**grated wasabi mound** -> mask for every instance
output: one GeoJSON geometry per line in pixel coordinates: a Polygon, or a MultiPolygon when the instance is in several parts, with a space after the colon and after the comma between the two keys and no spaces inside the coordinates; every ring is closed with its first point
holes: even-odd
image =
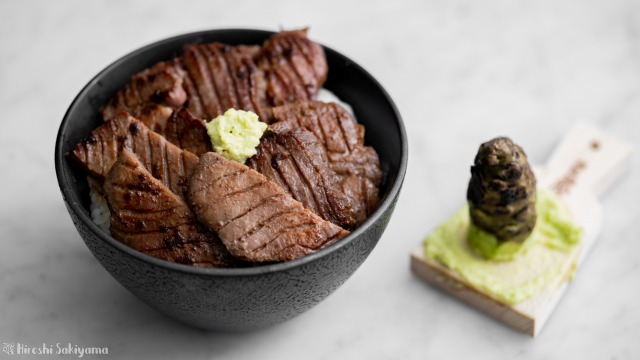
{"type": "Polygon", "coordinates": [[[206,125],[207,132],[211,140],[212,146],[215,152],[230,160],[236,161],[242,164],[249,158],[256,154],[256,147],[259,145],[261,137],[268,127],[267,124],[260,121],[258,115],[253,112],[233,109],[229,109],[224,114],[217,117],[208,123],[206,125]]]}

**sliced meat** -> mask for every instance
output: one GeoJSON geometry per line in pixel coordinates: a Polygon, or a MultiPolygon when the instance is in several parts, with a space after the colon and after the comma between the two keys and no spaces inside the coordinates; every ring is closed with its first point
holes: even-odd
{"type": "Polygon", "coordinates": [[[198,163],[198,157],[191,153],[183,150],[170,143],[162,136],[150,130],[142,123],[126,113],[121,113],[107,121],[92,132],[89,136],[78,143],[72,152],[66,155],[81,166],[92,176],[101,182],[118,158],[123,148],[128,148],[138,157],[155,178],[159,180],[172,191],[180,196],[184,195],[187,178],[198,163]]]}
{"type": "Polygon", "coordinates": [[[143,123],[151,130],[158,133],[163,134],[168,120],[174,111],[172,107],[150,103],[132,109],[131,115],[143,123]]]}
{"type": "Polygon", "coordinates": [[[188,197],[190,205],[200,222],[210,230],[216,232],[232,255],[238,258],[255,262],[285,261],[301,257],[327,246],[347,235],[349,232],[321,218],[303,207],[301,203],[295,200],[278,185],[270,181],[261,174],[239,163],[228,160],[218,154],[211,152],[203,155],[189,182],[188,197]]]}
{"type": "Polygon", "coordinates": [[[154,178],[141,161],[129,149],[123,149],[115,163],[107,175],[104,184],[106,198],[111,214],[110,232],[115,238],[131,248],[161,259],[178,263],[207,267],[234,267],[239,265],[215,234],[205,229],[199,224],[183,199],[175,194],[160,181],[154,178]]]}
{"type": "Polygon", "coordinates": [[[359,223],[363,222],[368,216],[376,210],[380,201],[379,194],[379,186],[374,181],[359,174],[353,174],[349,175],[343,175],[340,183],[342,192],[351,200],[356,213],[356,217],[359,223]]]}
{"type": "Polygon", "coordinates": [[[350,229],[357,224],[356,215],[352,207],[350,199],[344,195],[338,187],[338,180],[334,172],[328,168],[325,150],[314,135],[305,129],[278,132],[276,126],[276,131],[270,131],[262,138],[256,154],[245,162],[247,166],[261,173],[269,180],[279,185],[296,200],[300,202],[305,208],[310,210],[324,219],[344,228],[350,229]]]}
{"type": "Polygon", "coordinates": [[[307,38],[307,29],[302,30],[284,31],[273,36],[264,43],[258,61],[259,67],[264,71],[267,87],[267,96],[273,106],[283,105],[298,100],[309,100],[314,99],[318,91],[326,81],[328,69],[324,52],[321,46],[307,38]]]}
{"type": "Polygon", "coordinates": [[[268,39],[262,46],[239,45],[235,46],[219,43],[189,44],[184,47],[181,57],[159,63],[134,75],[128,83],[100,110],[105,121],[124,110],[140,119],[153,130],[161,133],[171,110],[186,106],[196,118],[210,120],[232,108],[255,112],[263,122],[269,122],[272,106],[281,105],[297,100],[313,99],[326,80],[327,74],[327,64],[322,47],[307,38],[307,29],[281,32],[268,39]],[[148,107],[154,105],[161,107],[148,107]]]}
{"type": "Polygon", "coordinates": [[[255,65],[254,58],[259,51],[259,46],[232,46],[220,43],[207,43],[205,44],[189,44],[184,47],[183,56],[184,65],[188,75],[185,80],[185,87],[189,98],[188,108],[197,118],[212,119],[222,114],[230,108],[239,109],[256,113],[262,119],[268,119],[270,115],[270,107],[266,98],[263,72],[255,65]]]}
{"type": "Polygon", "coordinates": [[[160,62],[148,69],[142,71],[134,75],[129,82],[123,89],[119,90],[116,94],[101,111],[102,116],[106,120],[116,115],[122,111],[133,113],[142,106],[153,103],[170,107],[180,107],[187,99],[187,95],[183,87],[183,80],[185,73],[180,64],[179,58],[173,60],[160,62]]]}
{"type": "Polygon", "coordinates": [[[205,121],[192,116],[189,110],[183,108],[173,113],[167,122],[164,134],[166,139],[177,146],[198,156],[210,151],[213,151],[211,141],[207,133],[205,126],[205,121]]]}
{"type": "Polygon", "coordinates": [[[364,127],[356,123],[352,116],[342,107],[334,103],[326,103],[315,101],[299,101],[292,104],[273,108],[273,120],[280,121],[275,126],[292,129],[303,128],[313,133],[324,147],[326,151],[329,168],[337,174],[343,193],[352,200],[358,221],[362,221],[375,210],[379,202],[378,188],[382,179],[382,172],[380,168],[379,157],[373,148],[364,145],[364,127]]]}
{"type": "Polygon", "coordinates": [[[348,154],[364,144],[364,131],[363,126],[358,124],[346,110],[337,104],[333,103],[327,103],[316,101],[299,101],[294,103],[277,107],[273,109],[273,120],[286,123],[291,129],[300,128],[304,128],[313,133],[323,144],[329,154],[348,154]]]}

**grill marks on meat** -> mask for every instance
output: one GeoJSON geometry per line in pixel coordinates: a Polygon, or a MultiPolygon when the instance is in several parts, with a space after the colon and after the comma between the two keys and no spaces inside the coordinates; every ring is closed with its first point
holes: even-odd
{"type": "Polygon", "coordinates": [[[135,119],[126,113],[122,113],[108,120],[103,124],[91,132],[91,134],[79,142],[67,156],[87,171],[93,177],[102,183],[105,177],[118,157],[122,143],[129,134],[129,127],[135,119]]]}
{"type": "Polygon", "coordinates": [[[298,100],[310,100],[314,98],[318,91],[326,80],[328,68],[322,47],[307,38],[307,29],[303,30],[283,31],[273,36],[264,43],[258,63],[260,68],[264,70],[267,86],[267,94],[273,106],[281,105],[298,100]]]}
{"type": "Polygon", "coordinates": [[[184,47],[183,60],[186,71],[185,86],[188,96],[188,108],[197,118],[213,118],[223,113],[230,108],[256,112],[264,122],[271,118],[271,106],[281,105],[298,100],[313,99],[326,80],[328,68],[322,47],[307,38],[307,30],[281,32],[268,39],[262,47],[241,45],[233,46],[219,43],[191,44],[184,47]]]}
{"type": "Polygon", "coordinates": [[[177,146],[198,156],[210,151],[213,151],[210,139],[206,130],[204,121],[192,116],[189,110],[183,108],[173,113],[167,122],[164,134],[166,139],[177,146]]]}
{"type": "Polygon", "coordinates": [[[137,250],[165,260],[198,266],[233,267],[247,265],[242,261],[261,262],[283,261],[299,258],[331,244],[350,233],[343,228],[352,228],[377,206],[381,174],[377,155],[373,149],[364,146],[364,129],[339,107],[326,107],[307,100],[313,99],[326,80],[328,68],[322,47],[307,39],[307,29],[277,33],[261,46],[232,46],[219,43],[188,44],[177,58],[157,64],[137,74],[100,110],[105,122],[66,155],[88,172],[91,184],[104,192],[112,214],[111,231],[115,238],[137,250]],[[212,119],[230,108],[256,112],[262,121],[271,123],[272,133],[264,137],[255,157],[247,164],[263,174],[213,153],[203,119],[212,119]],[[303,99],[299,106],[272,108],[303,99]]]}
{"type": "Polygon", "coordinates": [[[325,150],[312,133],[303,129],[298,129],[293,131],[269,132],[262,138],[256,154],[245,162],[247,166],[261,173],[269,180],[277,184],[305,207],[326,220],[347,229],[354,227],[357,223],[356,216],[349,199],[338,189],[337,179],[333,171],[328,168],[325,150]]]}
{"type": "Polygon", "coordinates": [[[325,148],[330,169],[334,171],[338,177],[342,192],[351,200],[358,221],[362,221],[375,210],[379,202],[379,187],[382,177],[378,156],[374,149],[364,145],[364,127],[356,122],[346,110],[334,103],[326,103],[315,101],[299,101],[292,104],[273,108],[273,119],[280,122],[276,126],[293,129],[302,128],[313,133],[325,148]]]}
{"type": "Polygon", "coordinates": [[[138,115],[142,107],[148,104],[157,104],[169,107],[177,107],[182,106],[187,99],[187,95],[183,87],[183,80],[185,73],[180,64],[179,58],[173,60],[160,62],[148,69],[142,71],[136,74],[131,78],[130,82],[113,97],[102,110],[101,113],[105,120],[114,116],[123,111],[138,115]]]}
{"type": "Polygon", "coordinates": [[[92,176],[101,182],[118,158],[123,148],[130,149],[141,161],[154,177],[162,182],[172,191],[180,196],[185,192],[187,178],[191,173],[198,162],[198,157],[191,153],[183,150],[170,143],[162,136],[150,130],[141,122],[125,113],[121,113],[107,121],[95,130],[86,138],[77,144],[73,151],[67,155],[81,166],[92,176]]]}
{"type": "Polygon", "coordinates": [[[203,155],[189,182],[188,195],[191,207],[197,217],[209,230],[217,232],[224,244],[234,257],[255,262],[284,261],[301,257],[327,246],[347,235],[347,231],[323,219],[306,209],[289,195],[278,185],[270,181],[261,174],[243,165],[226,159],[214,152],[203,155]]]}
{"type": "Polygon", "coordinates": [[[196,117],[212,119],[232,108],[255,112],[261,119],[268,119],[270,107],[267,101],[262,71],[255,65],[254,58],[259,51],[260,46],[232,46],[220,43],[209,43],[207,44],[189,44],[184,47],[183,61],[188,75],[185,81],[185,87],[188,94],[188,108],[196,117]]]}
{"type": "Polygon", "coordinates": [[[328,154],[339,155],[351,153],[364,144],[364,132],[361,125],[357,124],[356,122],[346,110],[334,103],[326,103],[315,101],[299,101],[288,105],[277,107],[273,109],[273,117],[276,121],[285,123],[292,129],[299,128],[303,128],[314,133],[326,148],[328,154]]]}
{"type": "Polygon", "coordinates": [[[181,56],[169,61],[164,61],[134,75],[126,86],[114,96],[100,112],[105,120],[125,111],[140,119],[153,130],[162,133],[171,110],[186,106],[197,118],[212,119],[231,108],[255,112],[264,122],[269,122],[272,106],[282,105],[297,100],[313,99],[326,80],[328,68],[322,47],[307,38],[307,29],[281,32],[268,39],[262,46],[239,45],[235,46],[219,43],[189,44],[184,47],[181,56]]]}
{"type": "Polygon", "coordinates": [[[141,161],[129,149],[123,149],[120,153],[119,157],[107,175],[104,184],[106,199],[111,212],[111,221],[110,230],[113,236],[126,245],[149,255],[172,262],[207,267],[235,267],[239,262],[233,258],[215,234],[206,230],[199,224],[183,199],[174,193],[161,182],[152,176],[141,161]]]}

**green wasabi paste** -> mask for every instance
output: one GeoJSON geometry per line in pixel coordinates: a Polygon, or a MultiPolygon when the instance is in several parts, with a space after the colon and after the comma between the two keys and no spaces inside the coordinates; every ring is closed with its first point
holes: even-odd
{"type": "Polygon", "coordinates": [[[424,250],[427,257],[437,261],[457,273],[468,282],[507,303],[516,304],[525,301],[548,286],[572,274],[566,269],[568,257],[574,256],[574,251],[580,242],[582,230],[572,223],[569,212],[555,195],[540,189],[537,193],[536,207],[537,221],[532,233],[521,243],[506,241],[501,243],[492,235],[472,225],[467,204],[434,230],[424,241],[424,250]]]}
{"type": "Polygon", "coordinates": [[[214,151],[228,159],[243,163],[249,158],[256,154],[256,148],[260,142],[260,138],[268,127],[266,123],[261,122],[255,113],[248,111],[229,109],[224,114],[217,117],[205,125],[211,141],[214,151]]]}

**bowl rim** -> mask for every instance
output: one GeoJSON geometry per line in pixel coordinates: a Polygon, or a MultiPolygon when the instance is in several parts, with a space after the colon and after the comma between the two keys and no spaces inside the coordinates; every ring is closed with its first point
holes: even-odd
{"type": "Polygon", "coordinates": [[[71,182],[73,175],[66,171],[64,166],[65,156],[62,152],[63,140],[70,115],[80,101],[103,74],[117,67],[132,58],[162,44],[205,35],[213,35],[226,32],[243,32],[258,35],[274,35],[276,31],[244,28],[221,28],[217,29],[202,30],[185,33],[161,39],[145,45],[127,53],[111,63],[96,74],[80,91],[69,106],[60,124],[55,143],[55,165],[56,175],[63,198],[69,210],[107,245],[139,260],[164,269],[201,276],[231,277],[238,276],[254,276],[282,271],[290,270],[318,260],[330,253],[338,251],[353,241],[378,221],[387,208],[392,206],[402,186],[406,172],[408,160],[408,148],[406,132],[401,116],[395,104],[386,90],[373,76],[360,65],[341,53],[319,42],[325,52],[331,52],[350,61],[350,66],[353,66],[378,87],[394,114],[396,124],[399,130],[401,150],[401,157],[397,175],[388,193],[373,214],[343,239],[327,247],[300,258],[283,262],[244,268],[205,268],[171,262],[153,257],[136,250],[120,242],[100,229],[91,218],[81,202],[71,190],[71,182]]]}

